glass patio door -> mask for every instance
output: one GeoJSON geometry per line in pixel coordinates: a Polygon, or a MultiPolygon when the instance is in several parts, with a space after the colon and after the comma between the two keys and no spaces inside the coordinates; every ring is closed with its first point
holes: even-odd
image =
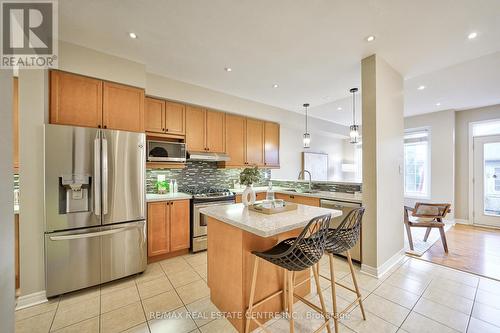
{"type": "Polygon", "coordinates": [[[493,136],[483,136],[474,138],[474,224],[486,225],[489,226],[500,227],[500,135],[493,136]]]}

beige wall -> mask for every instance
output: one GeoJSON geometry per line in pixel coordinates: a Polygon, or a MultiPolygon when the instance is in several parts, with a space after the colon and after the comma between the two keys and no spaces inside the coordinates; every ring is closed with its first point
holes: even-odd
{"type": "Polygon", "coordinates": [[[458,218],[468,220],[469,218],[469,194],[472,189],[469,189],[469,123],[474,122],[495,119],[500,119],[500,105],[494,105],[494,106],[458,111],[457,110],[455,118],[456,122],[455,126],[456,130],[456,144],[455,148],[456,162],[455,185],[455,217],[458,218]]]}
{"type": "Polygon", "coordinates": [[[390,260],[399,254],[403,247],[403,226],[401,222],[403,217],[403,183],[402,174],[404,122],[403,117],[403,78],[390,65],[376,54],[362,60],[362,86],[363,126],[362,130],[363,142],[363,205],[367,208],[363,222],[363,265],[375,270],[379,273],[390,260]],[[402,209],[393,209],[400,206],[402,209]]]}
{"type": "Polygon", "coordinates": [[[430,131],[431,167],[431,180],[430,189],[431,195],[430,199],[425,199],[405,198],[405,205],[412,206],[418,201],[429,202],[444,202],[452,204],[452,212],[448,217],[452,218],[455,210],[454,203],[454,188],[455,178],[454,174],[455,164],[455,111],[451,110],[443,111],[405,118],[405,129],[428,127],[430,131]]]}
{"type": "Polygon", "coordinates": [[[12,71],[1,69],[0,74],[0,134],[0,171],[0,180],[2,191],[0,191],[0,301],[0,331],[5,332],[14,332],[14,327],[15,285],[14,278],[15,274],[14,265],[14,232],[13,189],[13,162],[12,158],[13,154],[12,149],[13,145],[12,138],[12,71]]]}

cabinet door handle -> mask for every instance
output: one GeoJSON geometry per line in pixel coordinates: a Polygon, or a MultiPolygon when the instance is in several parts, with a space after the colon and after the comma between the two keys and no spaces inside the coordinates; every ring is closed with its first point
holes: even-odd
{"type": "Polygon", "coordinates": [[[170,129],[166,128],[166,132],[170,131],[168,130],[170,129]]]}
{"type": "Polygon", "coordinates": [[[105,130],[107,127],[107,125],[104,125],[105,130]]]}
{"type": "Polygon", "coordinates": [[[101,125],[98,125],[98,128],[101,128],[101,125]]]}

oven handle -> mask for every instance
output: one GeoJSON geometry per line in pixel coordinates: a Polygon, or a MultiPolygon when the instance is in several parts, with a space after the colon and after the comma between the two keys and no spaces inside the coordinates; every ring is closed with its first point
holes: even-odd
{"type": "Polygon", "coordinates": [[[224,201],[208,203],[197,203],[193,205],[194,209],[207,207],[218,205],[225,205],[234,204],[235,202],[235,200],[232,200],[228,201],[224,201]]]}

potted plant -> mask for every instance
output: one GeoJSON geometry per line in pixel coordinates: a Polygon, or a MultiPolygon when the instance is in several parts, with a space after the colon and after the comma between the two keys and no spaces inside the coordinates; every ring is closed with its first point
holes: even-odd
{"type": "Polygon", "coordinates": [[[254,167],[255,168],[245,168],[240,174],[240,184],[246,185],[246,187],[242,194],[242,203],[246,206],[255,203],[256,199],[256,194],[252,187],[253,183],[258,183],[260,180],[260,174],[258,168],[254,167]]]}

